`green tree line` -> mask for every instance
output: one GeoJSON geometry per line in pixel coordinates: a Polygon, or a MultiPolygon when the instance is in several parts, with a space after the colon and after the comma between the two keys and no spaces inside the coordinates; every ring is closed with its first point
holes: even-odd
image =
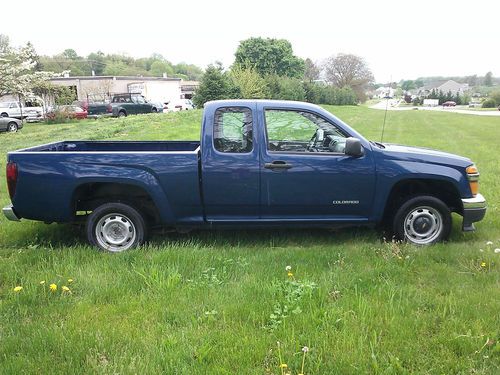
{"type": "Polygon", "coordinates": [[[153,54],[149,57],[135,58],[126,55],[118,54],[105,54],[100,51],[91,53],[86,56],[79,56],[74,49],[66,49],[62,53],[51,56],[39,56],[37,60],[37,69],[58,73],[69,71],[72,76],[109,75],[148,76],[152,76],[161,77],[165,72],[168,77],[181,78],[187,80],[200,80],[203,74],[203,70],[196,65],[184,63],[174,64],[169,61],[160,54],[153,54]]]}

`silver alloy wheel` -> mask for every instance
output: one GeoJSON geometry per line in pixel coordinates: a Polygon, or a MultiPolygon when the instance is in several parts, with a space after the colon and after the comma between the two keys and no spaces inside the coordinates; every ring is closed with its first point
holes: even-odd
{"type": "Polygon", "coordinates": [[[421,206],[415,208],[408,213],[404,221],[404,230],[405,236],[409,242],[416,244],[423,245],[429,244],[435,241],[439,237],[443,230],[443,218],[440,212],[433,207],[425,206],[421,206]]]}
{"type": "Polygon", "coordinates": [[[16,132],[18,129],[17,125],[14,123],[10,123],[8,126],[8,131],[11,132],[16,132]]]}
{"type": "Polygon", "coordinates": [[[100,219],[95,228],[96,239],[101,247],[112,252],[119,252],[124,251],[132,247],[136,239],[136,229],[134,224],[129,218],[122,214],[111,213],[104,216],[100,219]]]}

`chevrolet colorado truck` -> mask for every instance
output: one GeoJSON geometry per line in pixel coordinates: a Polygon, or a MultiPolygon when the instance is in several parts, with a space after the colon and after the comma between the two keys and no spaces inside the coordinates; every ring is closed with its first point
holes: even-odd
{"type": "Polygon", "coordinates": [[[452,211],[463,216],[463,231],[475,230],[473,223],[482,220],[486,211],[486,201],[478,191],[479,172],[472,161],[464,157],[432,150],[369,141],[338,118],[319,106],[299,102],[256,100],[211,101],[205,105],[200,141],[158,141],[150,142],[122,141],[63,141],[10,152],[7,165],[7,184],[12,204],[2,210],[9,220],[27,219],[58,223],[77,222],[85,223],[86,236],[91,245],[115,253],[143,244],[150,228],[162,227],[183,231],[195,228],[222,228],[283,226],[287,227],[355,225],[387,224],[398,239],[418,245],[426,245],[447,239],[452,227],[452,211]]]}

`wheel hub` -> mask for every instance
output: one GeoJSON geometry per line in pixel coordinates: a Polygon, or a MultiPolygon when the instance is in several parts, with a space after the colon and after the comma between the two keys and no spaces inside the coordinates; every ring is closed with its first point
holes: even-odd
{"type": "Polygon", "coordinates": [[[130,219],[123,215],[119,214],[108,214],[99,220],[95,230],[97,240],[102,246],[110,251],[115,251],[117,252],[125,250],[132,246],[136,237],[136,231],[134,226],[130,219]]]}
{"type": "Polygon", "coordinates": [[[409,212],[404,221],[404,229],[406,238],[411,242],[418,244],[425,244],[432,243],[441,233],[443,229],[443,218],[439,211],[432,207],[422,206],[424,207],[418,207],[409,212]]]}

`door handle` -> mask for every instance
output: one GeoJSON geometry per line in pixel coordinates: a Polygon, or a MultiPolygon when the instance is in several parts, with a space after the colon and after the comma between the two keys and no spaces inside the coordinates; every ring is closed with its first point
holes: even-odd
{"type": "Polygon", "coordinates": [[[268,169],[289,169],[293,167],[293,165],[288,163],[284,161],[277,160],[270,163],[265,163],[265,168],[268,169]]]}

